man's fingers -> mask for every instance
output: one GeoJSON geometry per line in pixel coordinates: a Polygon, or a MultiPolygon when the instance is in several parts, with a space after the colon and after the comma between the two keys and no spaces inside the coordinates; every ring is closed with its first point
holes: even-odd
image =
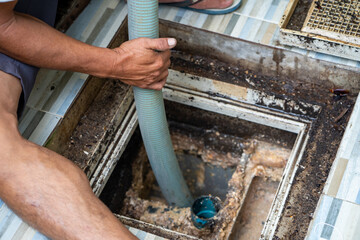
{"type": "Polygon", "coordinates": [[[153,81],[149,84],[148,84],[146,88],[151,89],[160,90],[164,85],[166,83],[167,77],[169,73],[167,69],[161,72],[161,73],[157,78],[156,76],[156,81],[154,78],[153,81]]]}
{"type": "Polygon", "coordinates": [[[168,78],[164,77],[166,78],[162,79],[159,81],[148,86],[147,88],[150,89],[157,90],[161,90],[165,84],[166,83],[166,79],[168,78]]]}
{"type": "Polygon", "coordinates": [[[170,60],[171,52],[167,50],[168,51],[166,51],[159,53],[160,57],[161,57],[162,61],[163,64],[167,65],[168,68],[170,65],[170,60]]]}
{"type": "Polygon", "coordinates": [[[146,39],[147,43],[147,48],[158,51],[165,51],[170,49],[176,46],[176,39],[172,38],[160,38],[156,39],[146,39]]]}
{"type": "Polygon", "coordinates": [[[175,38],[167,38],[167,42],[170,49],[175,47],[177,43],[177,42],[175,38]]]}

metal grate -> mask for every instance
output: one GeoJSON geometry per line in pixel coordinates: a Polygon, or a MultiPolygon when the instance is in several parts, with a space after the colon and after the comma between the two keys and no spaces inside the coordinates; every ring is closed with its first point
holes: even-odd
{"type": "Polygon", "coordinates": [[[317,34],[337,40],[339,40],[356,44],[360,44],[360,0],[314,0],[312,5],[305,21],[303,27],[302,31],[317,34]]]}

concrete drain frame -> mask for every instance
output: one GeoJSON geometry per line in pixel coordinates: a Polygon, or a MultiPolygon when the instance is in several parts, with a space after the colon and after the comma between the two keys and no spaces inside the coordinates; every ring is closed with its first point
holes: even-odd
{"type": "MultiPolygon", "coordinates": [[[[283,176],[267,219],[262,234],[262,238],[266,239],[270,239],[273,235],[278,221],[293,180],[308,139],[308,133],[311,126],[311,121],[293,116],[252,105],[258,100],[259,93],[250,89],[238,86],[231,86],[231,92],[239,96],[229,95],[226,91],[230,86],[226,83],[221,82],[171,70],[170,71],[167,84],[163,91],[165,99],[187,105],[228,116],[234,117],[260,124],[287,131],[297,134],[297,137],[284,171],[283,176]],[[209,92],[217,91],[222,97],[209,95],[209,92]],[[241,95],[246,92],[247,99],[244,99],[241,95]],[[217,85],[217,89],[212,88],[217,85]],[[197,81],[192,80],[197,79],[197,81]]],[[[268,96],[267,101],[276,101],[272,96],[268,96]]],[[[320,108],[314,105],[313,107],[317,112],[320,108]]]]}
{"type": "MultiPolygon", "coordinates": [[[[163,91],[165,99],[280,129],[297,134],[297,138],[266,222],[260,239],[303,239],[305,235],[330,168],[335,156],[354,103],[354,99],[360,88],[359,78],[360,74],[359,69],[309,58],[286,50],[261,45],[165,21],[160,21],[160,36],[177,37],[178,45],[173,54],[172,64],[167,84],[163,91]],[[351,90],[348,96],[334,96],[329,93],[329,88],[339,87],[351,90]]],[[[72,160],[83,169],[89,178],[95,193],[100,194],[137,126],[137,121],[131,88],[125,85],[117,90],[117,96],[110,98],[97,95],[105,81],[91,76],[63,120],[55,130],[46,146],[56,151],[72,160]],[[91,119],[90,109],[98,101],[108,101],[106,106],[94,111],[108,111],[97,119],[91,119]],[[80,139],[75,136],[96,135],[94,143],[88,144],[85,138],[80,139]],[[88,127],[87,122],[97,121],[96,126],[88,127]]],[[[156,226],[122,216],[117,217],[126,224],[172,239],[195,239],[194,237],[181,234],[156,226]]],[[[125,20],[109,47],[116,47],[126,40],[127,30],[125,20]]]]}
{"type": "MultiPolygon", "coordinates": [[[[312,122],[308,120],[263,108],[253,105],[258,99],[259,93],[250,89],[238,86],[230,86],[226,83],[193,75],[170,70],[170,72],[167,83],[163,91],[164,95],[164,99],[172,101],[228,116],[234,117],[259,124],[283,130],[297,134],[296,140],[285,168],[283,174],[277,193],[264,226],[262,234],[262,239],[271,239],[276,229],[272,226],[276,226],[283,208],[293,180],[308,139],[308,133],[312,122]],[[218,92],[220,96],[209,95],[209,92],[218,92]],[[231,94],[225,91],[231,87],[231,94]],[[217,86],[216,90],[213,86],[217,86]],[[245,91],[247,97],[244,96],[245,91]]],[[[267,101],[276,101],[272,96],[268,96],[267,101]]],[[[314,105],[313,108],[316,111],[320,110],[319,106],[314,105]]]]}

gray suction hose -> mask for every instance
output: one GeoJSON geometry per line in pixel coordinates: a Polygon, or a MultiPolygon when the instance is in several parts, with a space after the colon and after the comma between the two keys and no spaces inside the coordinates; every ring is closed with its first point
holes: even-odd
{"type": "MultiPolygon", "coordinates": [[[[162,91],[150,90],[133,87],[140,128],[147,153],[153,171],[163,194],[170,205],[175,205],[181,207],[187,207],[191,206],[193,199],[180,170],[179,165],[174,152],[170,136],[165,113],[162,91]]],[[[155,38],[159,38],[158,5],[158,0],[128,0],[129,40],[141,37],[155,38]]]]}

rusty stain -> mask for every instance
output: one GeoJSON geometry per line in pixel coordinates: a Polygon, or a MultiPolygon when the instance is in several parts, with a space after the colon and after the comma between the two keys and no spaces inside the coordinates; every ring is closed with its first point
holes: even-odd
{"type": "Polygon", "coordinates": [[[283,49],[274,49],[273,52],[273,58],[272,58],[275,63],[276,63],[276,70],[277,74],[280,74],[280,64],[283,60],[285,56],[285,55],[282,50],[283,49]]]}

